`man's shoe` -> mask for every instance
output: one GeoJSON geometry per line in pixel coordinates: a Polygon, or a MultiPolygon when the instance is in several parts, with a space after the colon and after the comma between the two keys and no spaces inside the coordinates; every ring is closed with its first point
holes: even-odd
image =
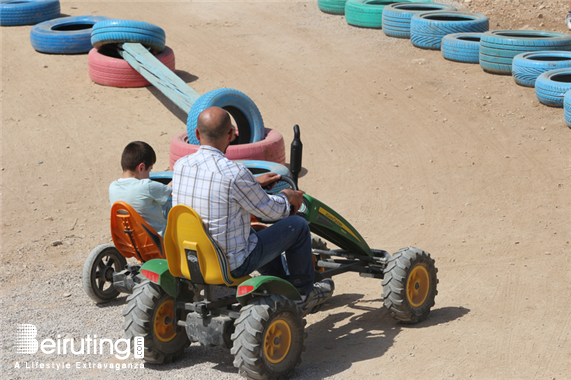
{"type": "Polygon", "coordinates": [[[313,289],[309,293],[304,301],[298,304],[298,305],[302,312],[302,318],[308,314],[316,307],[322,304],[332,297],[335,286],[332,279],[328,278],[314,284],[313,289]]]}
{"type": "Polygon", "coordinates": [[[571,30],[571,12],[568,12],[567,17],[566,15],[565,23],[569,30],[571,30]]]}

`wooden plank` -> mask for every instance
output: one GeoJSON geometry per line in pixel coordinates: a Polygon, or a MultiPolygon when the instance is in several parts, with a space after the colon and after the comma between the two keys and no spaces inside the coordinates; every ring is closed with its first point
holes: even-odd
{"type": "Polygon", "coordinates": [[[165,66],[158,60],[140,44],[136,43],[123,43],[121,48],[119,48],[119,54],[138,72],[188,115],[192,106],[200,95],[180,78],[165,66]]]}

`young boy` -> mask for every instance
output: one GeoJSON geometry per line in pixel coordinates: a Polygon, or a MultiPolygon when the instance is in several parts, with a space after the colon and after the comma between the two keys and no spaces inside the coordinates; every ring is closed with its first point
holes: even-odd
{"type": "Polygon", "coordinates": [[[172,191],[171,187],[149,179],[149,175],[156,161],[156,155],[153,149],[149,144],[139,141],[135,141],[128,144],[123,151],[121,159],[121,165],[123,170],[123,174],[121,178],[111,183],[109,187],[109,198],[111,205],[118,201],[122,201],[128,204],[152,227],[163,237],[166,226],[166,219],[162,207],[167,201],[172,191]]]}

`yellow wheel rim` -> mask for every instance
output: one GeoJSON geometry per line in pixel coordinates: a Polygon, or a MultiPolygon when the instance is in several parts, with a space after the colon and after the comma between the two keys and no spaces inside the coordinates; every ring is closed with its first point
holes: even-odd
{"type": "Polygon", "coordinates": [[[418,265],[412,269],[408,278],[407,287],[407,294],[408,302],[414,307],[420,307],[425,301],[428,295],[430,281],[429,277],[428,272],[424,266],[418,265]]]}
{"type": "Polygon", "coordinates": [[[170,299],[167,299],[158,307],[155,315],[154,322],[154,329],[155,335],[160,341],[164,342],[168,342],[175,338],[176,335],[175,328],[171,322],[174,318],[174,300],[170,299]]]}
{"type": "Polygon", "coordinates": [[[281,362],[287,355],[291,346],[292,334],[288,323],[283,320],[276,320],[268,327],[264,340],[264,352],[268,361],[274,364],[281,362]]]}

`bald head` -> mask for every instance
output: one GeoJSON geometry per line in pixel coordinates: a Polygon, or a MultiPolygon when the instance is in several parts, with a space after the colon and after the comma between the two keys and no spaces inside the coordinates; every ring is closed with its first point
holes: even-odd
{"type": "Polygon", "coordinates": [[[201,112],[197,121],[197,128],[201,138],[202,142],[214,142],[225,139],[228,135],[230,128],[232,128],[231,120],[228,112],[221,108],[217,107],[210,107],[201,112]]]}

